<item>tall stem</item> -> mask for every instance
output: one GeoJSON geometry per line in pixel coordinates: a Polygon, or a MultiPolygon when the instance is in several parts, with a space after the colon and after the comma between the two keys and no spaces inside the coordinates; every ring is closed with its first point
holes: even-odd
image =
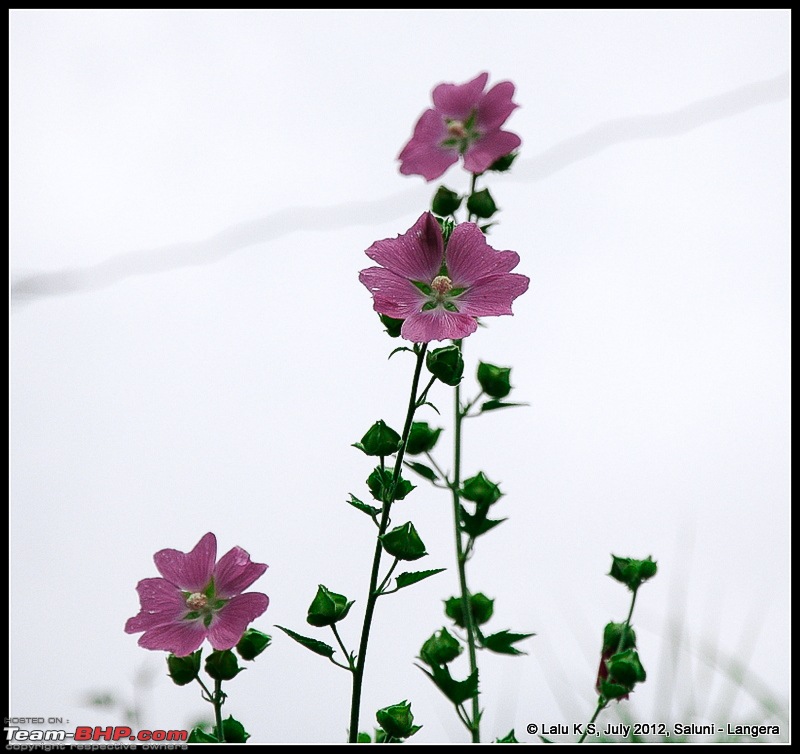
{"type": "Polygon", "coordinates": [[[215,712],[215,716],[217,733],[217,738],[220,743],[224,743],[225,739],[222,718],[222,702],[223,704],[221,688],[222,682],[220,679],[215,679],[215,690],[213,698],[213,704],[215,712]]]}
{"type": "MultiPolygon", "coordinates": [[[[470,675],[475,674],[478,670],[476,652],[476,633],[469,592],[466,577],[466,558],[460,525],[461,444],[462,430],[462,424],[464,417],[462,410],[460,396],[460,385],[456,385],[455,390],[454,464],[452,491],[455,536],[457,563],[461,597],[462,612],[465,618],[470,666],[470,675]]],[[[478,692],[472,698],[472,716],[470,730],[473,743],[480,743],[480,710],[478,692]]],[[[459,348],[462,343],[458,342],[459,348]]]]}
{"type": "Polygon", "coordinates": [[[357,743],[362,688],[370,630],[376,603],[379,595],[377,588],[382,554],[382,544],[380,538],[386,531],[388,525],[391,506],[394,501],[396,487],[399,479],[413,417],[418,405],[417,394],[422,366],[428,344],[424,343],[419,347],[406,418],[401,438],[401,446],[397,454],[391,486],[383,506],[372,566],[369,589],[357,659],[353,675],[353,681],[349,733],[349,743],[357,743]]]}

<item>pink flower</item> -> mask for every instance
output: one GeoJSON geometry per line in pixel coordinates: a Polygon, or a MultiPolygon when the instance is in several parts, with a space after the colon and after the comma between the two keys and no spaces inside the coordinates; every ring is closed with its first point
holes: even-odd
{"type": "Polygon", "coordinates": [[[169,651],[178,656],[186,656],[197,650],[206,637],[215,650],[230,649],[238,643],[249,623],[266,611],[270,599],[263,593],[242,593],[266,571],[268,565],[252,562],[248,553],[240,547],[234,547],[216,563],[217,542],[214,533],[207,533],[189,554],[166,548],[154,554],[155,565],[163,577],[142,579],[137,585],[141,606],[139,614],[126,622],[125,630],[128,634],[144,631],[138,642],[143,648],[169,651]]]}
{"type": "Polygon", "coordinates": [[[401,162],[400,172],[404,174],[420,174],[429,182],[440,176],[463,155],[465,169],[473,173],[483,173],[493,162],[518,148],[522,141],[516,134],[499,129],[517,106],[512,100],[515,88],[513,83],[506,81],[497,84],[484,94],[488,73],[482,73],[473,80],[461,85],[443,83],[434,88],[432,95],[434,108],[425,111],[416,124],[413,135],[398,157],[401,162]]]}
{"type": "Polygon", "coordinates": [[[483,232],[473,223],[462,223],[454,229],[445,248],[440,226],[432,214],[426,211],[406,233],[395,238],[375,242],[365,253],[383,267],[370,267],[360,272],[359,279],[373,294],[375,311],[393,318],[404,320],[401,336],[413,342],[465,338],[477,329],[476,317],[512,314],[512,301],[527,290],[530,281],[526,276],[509,272],[519,264],[519,255],[512,251],[497,251],[487,244],[483,232]]]}

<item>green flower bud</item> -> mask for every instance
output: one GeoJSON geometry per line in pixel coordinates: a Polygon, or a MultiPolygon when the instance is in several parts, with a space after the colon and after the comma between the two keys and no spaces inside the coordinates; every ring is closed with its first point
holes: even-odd
{"type": "Polygon", "coordinates": [[[621,623],[610,622],[604,627],[603,646],[602,653],[604,657],[608,658],[619,651],[634,648],[636,644],[636,635],[634,630],[629,625],[625,630],[625,638],[620,646],[620,642],[625,624],[621,623]]]}
{"type": "Polygon", "coordinates": [[[225,743],[239,743],[244,744],[250,737],[240,722],[231,716],[222,721],[222,725],[224,736],[225,743]]]}
{"type": "Polygon", "coordinates": [[[381,709],[376,713],[376,717],[379,724],[388,735],[400,739],[405,739],[415,734],[421,727],[413,724],[414,718],[410,708],[410,703],[404,702],[381,709]]]}
{"type": "Polygon", "coordinates": [[[637,651],[634,649],[629,649],[615,654],[607,661],[608,675],[608,680],[613,683],[620,684],[630,690],[638,683],[646,681],[646,673],[640,661],[637,651]]]}
{"type": "Polygon", "coordinates": [[[503,368],[488,363],[480,362],[477,371],[477,379],[484,393],[494,398],[504,398],[511,392],[510,377],[511,368],[503,368]]]}
{"type": "Polygon", "coordinates": [[[319,585],[317,593],[308,610],[307,622],[316,627],[320,627],[332,625],[344,619],[348,613],[354,601],[350,601],[343,595],[331,592],[324,585],[319,585]]]}
{"type": "Polygon", "coordinates": [[[420,651],[420,658],[427,664],[431,666],[448,664],[461,654],[462,648],[458,640],[449,633],[445,627],[434,633],[423,645],[420,651]]]}
{"type": "Polygon", "coordinates": [[[599,684],[599,693],[608,700],[627,698],[630,691],[630,689],[620,684],[614,683],[607,680],[602,680],[599,684]]]}
{"type": "Polygon", "coordinates": [[[248,628],[236,646],[236,650],[243,659],[249,661],[253,660],[265,650],[271,644],[271,637],[253,628],[248,628]]]}
{"type": "Polygon", "coordinates": [[[458,209],[461,203],[462,199],[458,194],[442,185],[438,189],[432,200],[432,209],[433,213],[444,217],[452,214],[458,209]]]}
{"type": "Polygon", "coordinates": [[[178,657],[173,654],[169,654],[167,658],[168,674],[175,684],[181,686],[189,684],[197,678],[200,670],[201,658],[202,650],[198,650],[187,656],[178,657]]]}
{"type": "Polygon", "coordinates": [[[429,452],[433,449],[437,442],[439,436],[443,430],[441,428],[433,429],[429,426],[427,422],[413,422],[410,430],[406,449],[406,453],[413,455],[429,452]]]}
{"type": "Polygon", "coordinates": [[[457,345],[451,345],[432,350],[427,354],[426,364],[429,371],[442,382],[450,386],[457,386],[463,377],[464,364],[460,349],[457,345]]]}
{"type": "Polygon", "coordinates": [[[231,680],[245,668],[239,667],[237,659],[231,650],[217,650],[208,655],[205,662],[205,669],[209,676],[216,680],[231,680]]]}
{"type": "Polygon", "coordinates": [[[467,208],[470,213],[480,218],[490,218],[498,209],[488,189],[484,189],[470,195],[467,201],[467,208]]]}
{"type": "MultiPolygon", "coordinates": [[[[366,481],[372,495],[374,499],[384,502],[389,498],[392,485],[393,473],[392,469],[376,467],[366,481]]],[[[401,476],[400,475],[394,488],[393,501],[402,500],[416,487],[401,476]]]]}
{"type": "Polygon", "coordinates": [[[380,321],[384,326],[387,333],[390,337],[395,338],[399,337],[404,320],[400,319],[396,319],[383,314],[379,314],[380,321]]]}
{"type": "MultiPolygon", "coordinates": [[[[487,622],[492,617],[494,600],[487,597],[482,593],[476,593],[471,596],[471,608],[474,625],[482,625],[487,622]]],[[[465,628],[467,623],[462,608],[462,601],[461,597],[453,597],[445,601],[445,613],[450,618],[460,627],[465,628]]]]}
{"type": "Polygon", "coordinates": [[[627,585],[632,591],[636,591],[643,582],[653,577],[657,571],[657,564],[652,560],[651,556],[644,560],[639,560],[628,558],[623,558],[612,555],[612,566],[609,575],[613,578],[627,585]]]}
{"type": "Polygon", "coordinates": [[[378,420],[367,432],[359,443],[353,443],[353,446],[361,450],[368,456],[387,456],[396,452],[401,442],[401,437],[396,431],[386,425],[383,420],[378,420]]]}
{"type": "Polygon", "coordinates": [[[464,499],[478,503],[481,506],[488,506],[494,504],[502,495],[497,484],[490,481],[482,471],[478,474],[465,480],[462,487],[461,495],[464,499]]]}
{"type": "Polygon", "coordinates": [[[386,552],[401,560],[413,561],[427,555],[425,546],[411,521],[395,528],[379,537],[386,552]]]}

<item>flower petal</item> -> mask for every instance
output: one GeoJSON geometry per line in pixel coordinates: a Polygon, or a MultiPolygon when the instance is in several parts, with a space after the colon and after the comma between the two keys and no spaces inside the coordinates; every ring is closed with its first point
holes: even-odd
{"type": "Polygon", "coordinates": [[[401,329],[402,338],[415,342],[428,342],[435,340],[461,339],[473,333],[477,328],[477,321],[471,316],[458,312],[451,312],[439,307],[438,308],[413,314],[405,320],[401,329]]]}
{"type": "Polygon", "coordinates": [[[238,546],[233,548],[220,559],[214,570],[214,580],[216,597],[227,599],[241,593],[255,582],[269,567],[265,564],[252,562],[248,552],[238,546]]]}
{"type": "Polygon", "coordinates": [[[455,228],[449,240],[446,255],[448,273],[455,288],[469,287],[482,278],[488,276],[510,271],[516,267],[519,262],[519,255],[513,251],[497,251],[486,242],[486,237],[475,223],[462,223],[455,228]]]}
{"type": "Polygon", "coordinates": [[[169,582],[162,578],[148,578],[140,581],[136,588],[140,598],[140,612],[126,622],[125,629],[126,633],[134,633],[181,619],[188,611],[185,601],[179,589],[169,582]]]}
{"type": "Polygon", "coordinates": [[[505,273],[484,278],[478,281],[455,301],[461,313],[475,317],[484,316],[508,315],[513,314],[511,307],[513,300],[526,291],[530,282],[528,277],[514,273],[505,273]]]}
{"type": "Polygon", "coordinates": [[[416,124],[412,138],[405,146],[398,157],[401,162],[400,171],[404,175],[416,174],[421,175],[428,181],[434,180],[443,174],[450,166],[458,161],[459,154],[457,149],[447,149],[440,146],[447,134],[446,125],[442,116],[433,110],[426,110],[416,124]]]}
{"type": "Polygon", "coordinates": [[[484,72],[480,74],[474,79],[464,84],[458,85],[450,83],[444,83],[435,87],[432,93],[433,102],[437,111],[445,117],[464,121],[477,106],[488,79],[488,73],[484,72]]]}
{"type": "Polygon", "coordinates": [[[477,110],[477,123],[483,132],[495,131],[503,124],[518,105],[512,101],[515,89],[514,84],[508,80],[497,84],[481,97],[477,110]]]}
{"type": "Polygon", "coordinates": [[[230,649],[238,643],[250,622],[265,612],[269,603],[269,598],[263,593],[252,592],[234,597],[220,610],[215,614],[208,632],[208,637],[211,644],[216,650],[230,649]]]}
{"type": "Polygon", "coordinates": [[[208,632],[201,619],[190,621],[182,621],[154,627],[148,630],[140,637],[138,644],[147,649],[168,651],[178,656],[186,656],[197,650],[202,643],[208,632]]]}
{"type": "Polygon", "coordinates": [[[406,233],[395,238],[377,241],[365,251],[368,256],[382,266],[400,276],[410,280],[428,283],[438,274],[443,258],[443,240],[441,230],[434,216],[429,212],[425,212],[406,233]]]}
{"type": "Polygon", "coordinates": [[[423,304],[427,301],[427,297],[407,279],[381,267],[373,267],[360,271],[359,279],[373,295],[374,301],[374,310],[382,314],[398,319],[403,319],[420,310],[423,304]]]}
{"type": "Polygon", "coordinates": [[[162,576],[179,589],[192,592],[199,592],[205,589],[209,583],[213,570],[216,557],[216,549],[217,545],[215,535],[210,532],[203,536],[196,546],[188,554],[172,549],[165,549],[158,552],[154,555],[155,564],[162,576]]]}
{"type": "Polygon", "coordinates": [[[475,173],[479,173],[488,169],[491,164],[501,157],[508,154],[521,145],[521,138],[512,132],[498,130],[489,132],[472,144],[464,154],[464,166],[466,170],[475,173]]]}

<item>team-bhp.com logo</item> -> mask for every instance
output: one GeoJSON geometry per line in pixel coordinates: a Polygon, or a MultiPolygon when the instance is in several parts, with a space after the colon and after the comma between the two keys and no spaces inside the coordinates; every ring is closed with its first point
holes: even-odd
{"type": "Polygon", "coordinates": [[[4,728],[7,742],[19,743],[26,742],[80,742],[103,741],[125,742],[129,741],[146,742],[185,742],[188,738],[188,730],[151,730],[145,729],[134,732],[130,727],[124,726],[93,727],[89,726],[77,726],[73,732],[62,729],[38,730],[28,730],[8,725],[4,728]]]}

